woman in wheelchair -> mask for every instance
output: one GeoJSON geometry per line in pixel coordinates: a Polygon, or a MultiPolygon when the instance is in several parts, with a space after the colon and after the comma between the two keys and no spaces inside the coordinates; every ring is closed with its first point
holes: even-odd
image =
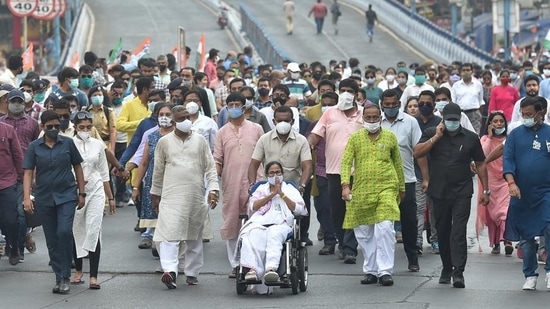
{"type": "MultiPolygon", "coordinates": [[[[258,186],[251,196],[248,205],[251,216],[241,229],[239,237],[241,243],[240,256],[240,263],[246,273],[245,281],[259,281],[263,274],[263,283],[279,281],[278,270],[283,244],[292,230],[294,215],[307,215],[304,201],[300,193],[294,186],[283,181],[283,172],[282,165],[278,162],[269,162],[265,168],[265,173],[268,178],[268,182],[258,186]]],[[[257,286],[257,293],[262,293],[260,286],[257,286]]],[[[262,285],[263,288],[267,294],[267,287],[262,285]]]]}

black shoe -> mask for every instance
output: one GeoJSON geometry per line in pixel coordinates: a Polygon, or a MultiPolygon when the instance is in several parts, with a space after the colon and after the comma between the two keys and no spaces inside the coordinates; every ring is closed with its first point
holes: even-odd
{"type": "Polygon", "coordinates": [[[414,272],[418,272],[420,269],[418,261],[418,257],[416,256],[415,256],[408,259],[408,267],[409,271],[414,272]]]}
{"type": "Polygon", "coordinates": [[[394,283],[392,278],[391,275],[384,275],[379,278],[379,280],[380,284],[384,286],[392,286],[394,283]]]}
{"type": "Polygon", "coordinates": [[[141,228],[139,226],[139,219],[138,221],[135,227],[134,226],[134,231],[139,232],[141,232],[141,228]]]}
{"type": "Polygon", "coordinates": [[[67,278],[62,278],[60,284],[59,289],[59,293],[62,294],[67,294],[69,293],[71,288],[70,287],[70,280],[67,278]]]}
{"type": "Polygon", "coordinates": [[[12,250],[9,256],[9,263],[13,266],[17,265],[19,262],[19,254],[17,250],[12,250]]]}
{"type": "Polygon", "coordinates": [[[347,264],[356,264],[356,257],[352,255],[345,255],[344,258],[344,263],[347,264]]]}
{"type": "Polygon", "coordinates": [[[60,282],[56,282],[56,283],[53,289],[52,288],[52,293],[57,294],[61,293],[60,292],[60,282]]]}
{"type": "Polygon", "coordinates": [[[378,278],[374,275],[370,274],[366,274],[362,280],[361,279],[361,284],[374,284],[378,282],[378,278]]]}
{"type": "Polygon", "coordinates": [[[152,255],[155,257],[159,257],[159,255],[158,250],[154,247],[152,247],[152,255]]]}
{"type": "Polygon", "coordinates": [[[443,269],[440,276],[439,281],[440,284],[449,284],[451,283],[452,271],[447,270],[443,269]]]}
{"type": "Polygon", "coordinates": [[[465,288],[465,284],[464,277],[461,275],[454,275],[453,278],[453,287],[458,288],[465,288]]]}
{"type": "Polygon", "coordinates": [[[345,256],[343,252],[339,249],[338,258],[340,260],[344,260],[345,256]]]}
{"type": "Polygon", "coordinates": [[[326,245],[319,251],[319,255],[330,255],[334,254],[335,250],[335,245],[326,245]]]}
{"type": "Polygon", "coordinates": [[[307,238],[307,239],[301,241],[306,243],[304,244],[307,246],[313,246],[313,243],[311,239],[307,238]]]}

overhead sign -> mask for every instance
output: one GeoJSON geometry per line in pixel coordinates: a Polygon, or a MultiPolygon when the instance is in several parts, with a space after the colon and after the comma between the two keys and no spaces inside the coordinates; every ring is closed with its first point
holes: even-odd
{"type": "Polygon", "coordinates": [[[509,21],[509,27],[508,31],[511,33],[520,33],[520,8],[519,4],[515,1],[509,0],[509,15],[504,15],[505,9],[505,0],[497,0],[492,3],[493,34],[501,34],[505,32],[505,20],[508,19],[509,21]]]}
{"type": "Polygon", "coordinates": [[[31,15],[36,9],[38,5],[38,0],[8,0],[7,3],[8,8],[12,14],[18,17],[26,17],[31,15]]]}
{"type": "Polygon", "coordinates": [[[32,17],[37,19],[44,20],[50,15],[54,13],[54,7],[56,3],[56,0],[38,0],[38,5],[35,11],[33,11],[31,15],[32,17]]]}

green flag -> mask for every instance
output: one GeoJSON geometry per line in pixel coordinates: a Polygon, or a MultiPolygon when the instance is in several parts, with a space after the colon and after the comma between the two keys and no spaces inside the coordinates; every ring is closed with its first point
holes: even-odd
{"type": "Polygon", "coordinates": [[[112,50],[112,51],[109,58],[109,64],[113,64],[115,60],[119,59],[122,52],[122,38],[119,38],[119,39],[116,44],[112,50]]]}

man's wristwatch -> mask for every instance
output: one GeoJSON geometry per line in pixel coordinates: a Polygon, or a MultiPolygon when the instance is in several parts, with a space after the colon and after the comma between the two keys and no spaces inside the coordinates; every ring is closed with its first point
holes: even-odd
{"type": "Polygon", "coordinates": [[[491,191],[489,190],[483,190],[483,194],[488,195],[492,194],[491,193],[491,191]]]}
{"type": "Polygon", "coordinates": [[[78,195],[81,197],[86,198],[87,194],[85,193],[79,193],[78,195]]]}

